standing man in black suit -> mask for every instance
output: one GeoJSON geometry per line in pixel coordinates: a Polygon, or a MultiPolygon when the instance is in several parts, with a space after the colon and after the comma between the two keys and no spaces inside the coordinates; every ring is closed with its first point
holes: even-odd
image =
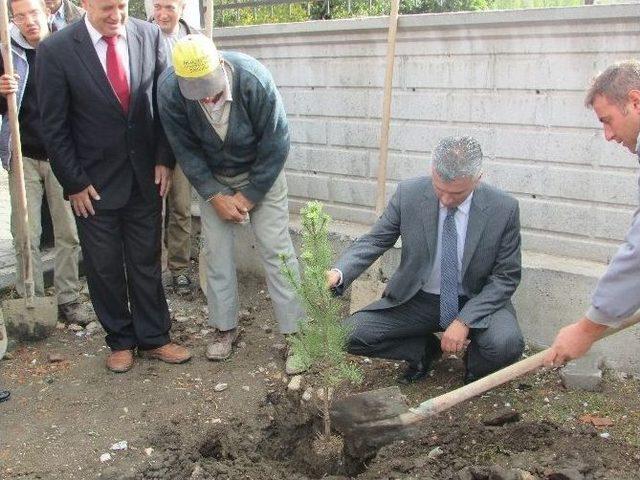
{"type": "Polygon", "coordinates": [[[97,315],[107,333],[106,340],[111,350],[106,363],[113,372],[125,372],[133,366],[133,352],[135,348],[168,363],[183,363],[192,356],[186,349],[169,341],[170,317],[162,286],[160,257],[161,199],[170,188],[172,161],[157,113],[156,98],[156,81],[166,66],[166,55],[158,26],[128,18],[128,0],[82,0],[87,16],[40,43],[36,69],[38,98],[40,103],[44,139],[54,173],[62,185],[75,213],[91,298],[97,315]]]}

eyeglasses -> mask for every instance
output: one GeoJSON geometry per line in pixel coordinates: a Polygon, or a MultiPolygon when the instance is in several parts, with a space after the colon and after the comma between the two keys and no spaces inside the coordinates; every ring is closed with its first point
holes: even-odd
{"type": "Polygon", "coordinates": [[[12,19],[13,23],[17,25],[21,25],[25,23],[30,20],[37,20],[39,16],[43,14],[41,11],[35,10],[26,14],[22,14],[14,15],[12,19]]]}

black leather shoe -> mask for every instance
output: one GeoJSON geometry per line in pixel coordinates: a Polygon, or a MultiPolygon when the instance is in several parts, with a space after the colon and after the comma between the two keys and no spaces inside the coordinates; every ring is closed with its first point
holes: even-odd
{"type": "Polygon", "coordinates": [[[463,383],[464,381],[464,385],[467,385],[474,382],[480,378],[473,374],[468,371],[465,371],[464,378],[463,383]]]}
{"type": "Polygon", "coordinates": [[[431,365],[431,361],[427,361],[423,356],[423,360],[416,365],[409,365],[405,371],[402,375],[398,377],[397,382],[401,384],[409,384],[417,382],[424,379],[428,375],[431,365]]]}
{"type": "Polygon", "coordinates": [[[431,334],[427,336],[424,353],[421,361],[417,364],[410,364],[402,375],[397,379],[398,383],[405,384],[415,383],[416,382],[424,379],[431,369],[433,363],[441,357],[442,353],[440,347],[440,343],[438,339],[435,335],[431,334]]]}

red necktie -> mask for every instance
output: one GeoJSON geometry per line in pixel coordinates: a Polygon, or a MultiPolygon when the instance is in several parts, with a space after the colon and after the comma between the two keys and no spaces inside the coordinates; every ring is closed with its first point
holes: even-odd
{"type": "Polygon", "coordinates": [[[112,87],[116,94],[125,114],[128,113],[129,106],[130,92],[126,73],[121,59],[116,49],[118,35],[103,38],[107,44],[106,66],[107,76],[112,87]]]}

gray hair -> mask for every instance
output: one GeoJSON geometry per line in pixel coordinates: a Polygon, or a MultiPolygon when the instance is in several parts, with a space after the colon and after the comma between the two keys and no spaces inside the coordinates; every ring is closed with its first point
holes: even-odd
{"type": "Polygon", "coordinates": [[[442,139],[434,149],[432,159],[432,165],[436,172],[445,182],[449,182],[459,178],[468,178],[475,179],[480,176],[482,168],[482,151],[479,142],[471,137],[465,136],[463,137],[447,137],[442,139]]]}
{"type": "Polygon", "coordinates": [[[640,62],[633,59],[613,64],[594,78],[592,84],[588,90],[585,99],[585,105],[588,109],[592,107],[596,97],[600,95],[605,97],[610,102],[616,105],[625,113],[630,91],[635,90],[640,90],[640,62]]]}

